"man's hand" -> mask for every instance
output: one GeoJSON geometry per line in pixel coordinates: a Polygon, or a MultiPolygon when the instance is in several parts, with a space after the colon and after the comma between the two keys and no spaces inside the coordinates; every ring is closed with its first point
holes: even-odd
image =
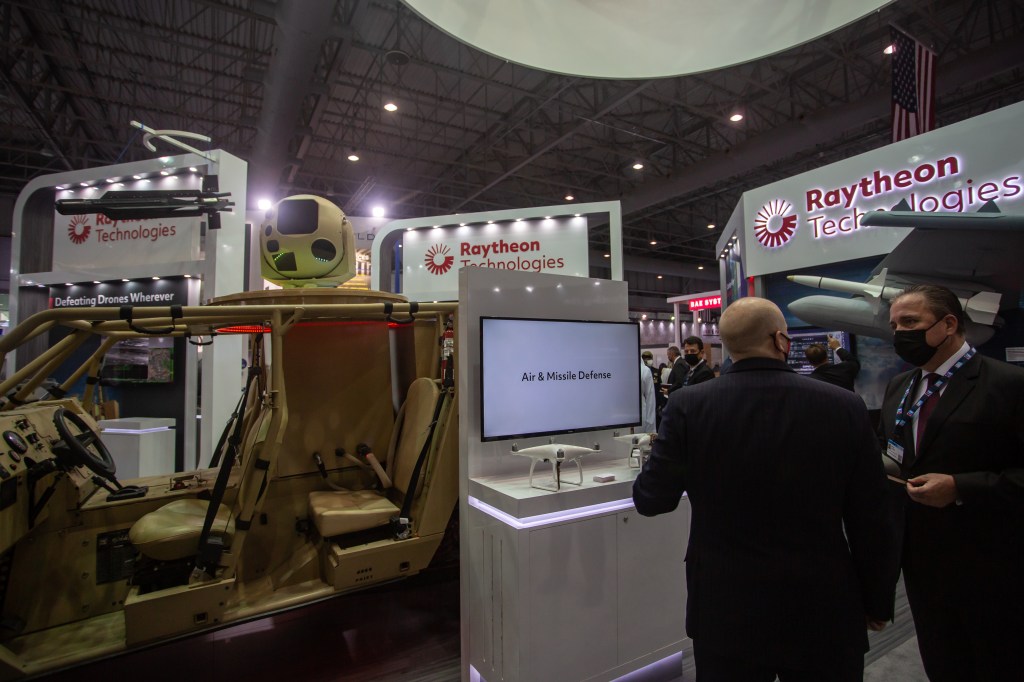
{"type": "Polygon", "coordinates": [[[955,502],[959,498],[955,480],[951,475],[934,473],[930,473],[908,479],[907,484],[907,492],[912,500],[921,504],[938,508],[943,508],[955,502]]]}
{"type": "Polygon", "coordinates": [[[871,618],[866,616],[866,623],[867,629],[871,631],[878,632],[884,630],[888,623],[885,621],[872,620],[871,618]]]}
{"type": "Polygon", "coordinates": [[[836,337],[829,336],[827,342],[829,348],[834,351],[838,349],[841,345],[840,341],[836,337]]]}

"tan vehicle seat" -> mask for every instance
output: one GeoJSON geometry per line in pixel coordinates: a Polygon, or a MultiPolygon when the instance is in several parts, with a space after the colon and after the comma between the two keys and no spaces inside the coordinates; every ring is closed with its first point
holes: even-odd
{"type": "MultiPolygon", "coordinates": [[[[387,472],[393,483],[393,489],[404,495],[408,490],[417,459],[430,432],[431,423],[440,394],[439,385],[432,378],[422,377],[412,382],[397,422],[387,458],[387,472]]],[[[313,491],[309,495],[309,509],[311,517],[321,537],[330,537],[386,525],[401,509],[382,492],[368,490],[348,491],[313,491]]]]}
{"type": "MultiPolygon", "coordinates": [[[[209,502],[196,499],[182,499],[171,502],[139,519],[131,528],[129,534],[130,541],[143,555],[156,560],[167,561],[185,558],[196,554],[209,502]]],[[[220,504],[210,535],[223,538],[224,546],[229,548],[235,532],[234,520],[230,508],[220,504]]]]}

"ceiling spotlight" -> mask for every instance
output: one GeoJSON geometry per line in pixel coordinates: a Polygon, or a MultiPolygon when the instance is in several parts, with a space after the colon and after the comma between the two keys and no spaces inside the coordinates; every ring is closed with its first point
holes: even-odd
{"type": "Polygon", "coordinates": [[[63,190],[67,189],[67,185],[59,185],[54,188],[58,190],[63,190]]]}
{"type": "Polygon", "coordinates": [[[108,178],[107,177],[106,182],[110,183],[114,183],[117,182],[117,178],[108,178]]]}
{"type": "Polygon", "coordinates": [[[887,55],[889,55],[893,54],[895,50],[895,46],[892,44],[890,44],[884,48],[883,53],[887,55]]]}
{"type": "Polygon", "coordinates": [[[704,266],[702,265],[698,265],[698,270],[703,270],[704,268],[704,266]]]}
{"type": "Polygon", "coordinates": [[[738,122],[742,120],[743,120],[744,116],[742,114],[738,113],[733,113],[729,118],[730,121],[734,122],[738,122]]]}
{"type": "Polygon", "coordinates": [[[644,320],[648,319],[646,313],[645,313],[641,315],[641,319],[644,320]]]}
{"type": "Polygon", "coordinates": [[[139,180],[143,179],[143,175],[139,174],[135,174],[134,176],[133,174],[133,179],[138,180],[139,180]]]}
{"type": "Polygon", "coordinates": [[[632,167],[635,170],[641,170],[644,168],[644,164],[638,161],[633,164],[632,167]]]}
{"type": "Polygon", "coordinates": [[[94,279],[93,284],[100,284],[101,282],[97,280],[95,280],[94,279]]]}
{"type": "Polygon", "coordinates": [[[121,281],[124,282],[128,282],[131,281],[127,278],[122,278],[121,281]]]}
{"type": "MultiPolygon", "coordinates": [[[[433,225],[433,229],[440,229],[441,227],[441,225],[433,225]]],[[[414,228],[408,228],[411,230],[414,228]]]]}
{"type": "Polygon", "coordinates": [[[544,216],[545,221],[546,220],[550,220],[551,218],[551,216],[544,216]]]}
{"type": "Polygon", "coordinates": [[[194,173],[198,172],[198,171],[197,167],[191,166],[187,169],[191,172],[194,173]]]}
{"type": "Polygon", "coordinates": [[[574,217],[580,217],[581,215],[580,213],[576,213],[575,212],[574,217]]]}
{"type": "Polygon", "coordinates": [[[709,223],[707,226],[708,229],[713,229],[717,226],[713,223],[709,223]]]}
{"type": "Polygon", "coordinates": [[[394,103],[390,101],[384,104],[384,109],[389,112],[394,112],[398,110],[398,106],[394,103]]]}
{"type": "Polygon", "coordinates": [[[494,222],[493,220],[489,220],[488,219],[487,224],[493,224],[494,222]]]}
{"type": "Polygon", "coordinates": [[[73,284],[71,283],[65,283],[65,286],[73,286],[73,284]]]}
{"type": "Polygon", "coordinates": [[[466,226],[466,223],[462,222],[464,223],[459,223],[459,226],[462,227],[466,226]]]}
{"type": "Polygon", "coordinates": [[[193,276],[189,274],[184,274],[183,277],[187,279],[191,278],[193,276]]]}
{"type": "Polygon", "coordinates": [[[85,187],[87,187],[91,184],[88,182],[80,182],[80,186],[85,187]]]}
{"type": "Polygon", "coordinates": [[[568,194],[563,198],[567,201],[572,201],[576,198],[571,194],[568,194]]]}
{"type": "Polygon", "coordinates": [[[663,279],[663,275],[657,275],[657,279],[663,279]]]}
{"type": "Polygon", "coordinates": [[[372,209],[372,215],[375,217],[383,217],[385,214],[385,208],[382,206],[374,206],[372,209]]]}
{"type": "Polygon", "coordinates": [[[257,208],[262,211],[265,211],[271,208],[273,202],[268,198],[262,198],[257,201],[257,208]]]}
{"type": "Polygon", "coordinates": [[[608,253],[604,254],[605,259],[606,258],[610,258],[610,254],[606,254],[608,253]]]}
{"type": "Polygon", "coordinates": [[[167,170],[161,170],[160,173],[162,176],[166,176],[170,175],[170,172],[167,170]]]}
{"type": "Polygon", "coordinates": [[[650,240],[650,245],[657,245],[658,242],[656,240],[652,240],[651,242],[650,240]]]}
{"type": "Polygon", "coordinates": [[[353,152],[347,156],[347,159],[351,162],[356,162],[360,160],[359,156],[353,152]]]}
{"type": "Polygon", "coordinates": [[[154,276],[153,275],[152,280],[156,281],[162,279],[158,276],[154,276]]]}

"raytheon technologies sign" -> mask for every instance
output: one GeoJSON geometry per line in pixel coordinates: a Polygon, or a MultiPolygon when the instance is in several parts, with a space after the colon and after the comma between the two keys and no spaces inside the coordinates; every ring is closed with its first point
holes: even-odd
{"type": "Polygon", "coordinates": [[[889,253],[910,230],[862,226],[861,220],[868,211],[888,210],[901,201],[906,201],[912,211],[972,212],[992,200],[1003,210],[1015,211],[1024,197],[1024,146],[1017,131],[1024,106],[1015,105],[769,185],[743,195],[748,275],[758,275],[889,253]]]}
{"type": "Polygon", "coordinates": [[[458,270],[463,267],[483,267],[508,270],[586,276],[589,271],[587,252],[587,223],[584,217],[523,220],[488,224],[475,224],[410,231],[403,234],[402,251],[403,292],[413,300],[455,300],[458,292],[458,270]]]}

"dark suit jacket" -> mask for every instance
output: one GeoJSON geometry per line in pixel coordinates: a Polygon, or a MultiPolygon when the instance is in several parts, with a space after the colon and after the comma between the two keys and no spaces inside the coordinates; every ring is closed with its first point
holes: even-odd
{"type": "MultiPolygon", "coordinates": [[[[1024,602],[1024,370],[978,354],[953,375],[929,419],[917,453],[911,438],[906,438],[903,478],[929,473],[953,474],[962,504],[936,509],[911,502],[901,486],[891,485],[901,504],[897,507],[898,521],[905,529],[904,566],[909,579],[920,578],[936,590],[965,590],[990,600],[995,598],[1017,610],[1024,602]]],[[[893,435],[897,405],[917,373],[917,369],[896,376],[888,385],[881,413],[884,435],[888,438],[893,435]]]]}
{"type": "Polygon", "coordinates": [[[704,382],[715,378],[713,370],[709,367],[705,361],[696,366],[691,373],[688,380],[684,376],[683,383],[690,386],[704,382]]]}
{"type": "Polygon", "coordinates": [[[640,514],[651,515],[673,511],[685,490],[693,510],[687,558],[687,633],[709,651],[754,663],[802,668],[824,667],[867,651],[865,615],[880,620],[891,619],[898,571],[895,536],[885,507],[886,485],[875,437],[863,401],[852,393],[796,374],[784,362],[768,359],[738,361],[718,379],[671,394],[651,456],[633,485],[633,499],[640,514]]]}
{"type": "Polygon", "coordinates": [[[842,362],[833,364],[826,363],[814,369],[810,376],[815,379],[853,391],[856,377],[860,369],[860,364],[856,357],[844,348],[838,348],[836,352],[842,362]]]}
{"type": "Polygon", "coordinates": [[[668,379],[667,383],[669,394],[682,387],[683,382],[689,371],[689,367],[679,356],[673,364],[668,379]]]}

